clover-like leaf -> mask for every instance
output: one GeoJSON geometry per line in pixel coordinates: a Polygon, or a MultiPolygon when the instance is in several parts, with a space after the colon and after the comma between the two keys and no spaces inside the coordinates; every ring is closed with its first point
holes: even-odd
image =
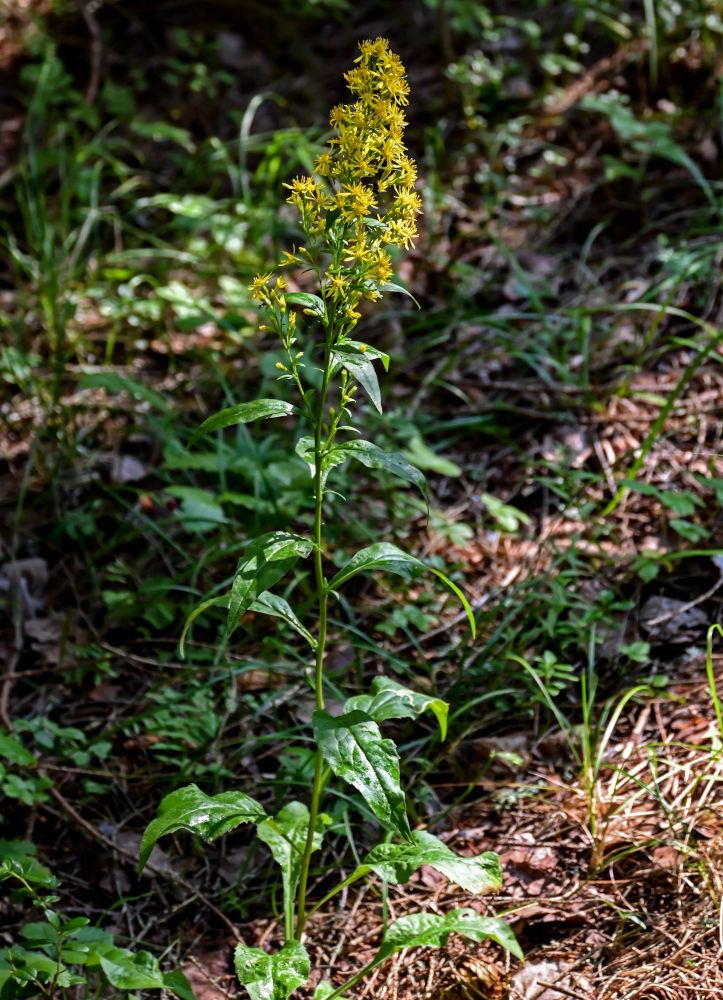
{"type": "Polygon", "coordinates": [[[147,826],[142,838],[139,857],[139,875],[144,868],[153,847],[161,836],[181,830],[196,833],[208,842],[247,822],[255,823],[266,818],[266,814],[262,806],[251,797],[239,791],[231,791],[209,796],[198,788],[195,783],[175,791],[164,797],[160,804],[157,817],[147,826]]]}
{"type": "Polygon", "coordinates": [[[394,742],[383,738],[376,722],[362,711],[354,711],[335,717],[318,708],[313,714],[314,735],[325,761],[336,775],[354,786],[361,794],[384,826],[395,831],[407,839],[411,839],[411,831],[407,815],[405,797],[400,785],[399,757],[394,742]]]}
{"type": "Polygon", "coordinates": [[[351,697],[344,703],[344,711],[361,710],[378,723],[394,718],[414,718],[430,709],[437,718],[442,740],[446,739],[448,708],[448,704],[442,700],[427,694],[416,692],[389,678],[382,676],[377,676],[372,680],[370,693],[351,697]]]}
{"type": "Polygon", "coordinates": [[[237,945],[234,956],[235,967],[240,983],[245,986],[251,1000],[286,1000],[297,987],[306,983],[309,977],[310,963],[306,950],[299,941],[290,940],[277,953],[269,954],[258,948],[246,946],[243,942],[237,945]]]}
{"type": "Polygon", "coordinates": [[[453,883],[477,895],[499,890],[503,884],[498,855],[492,852],[486,852],[474,857],[460,857],[435,836],[426,831],[413,831],[411,842],[400,844],[380,844],[369,852],[353,875],[360,876],[372,871],[384,881],[394,884],[403,884],[409,881],[411,875],[423,865],[428,865],[443,874],[453,883]]]}
{"type": "Polygon", "coordinates": [[[492,939],[520,959],[524,958],[518,942],[508,924],[498,918],[484,917],[471,908],[462,908],[443,915],[431,913],[416,913],[399,918],[387,928],[382,945],[372,962],[376,965],[403,948],[422,946],[443,947],[452,933],[459,933],[474,941],[480,942],[486,939],[492,939]]]}
{"type": "Polygon", "coordinates": [[[258,399],[229,407],[222,410],[208,418],[196,429],[189,442],[189,448],[201,437],[223,427],[245,423],[260,419],[287,416],[295,411],[295,406],[285,401],[273,399],[258,399]]]}

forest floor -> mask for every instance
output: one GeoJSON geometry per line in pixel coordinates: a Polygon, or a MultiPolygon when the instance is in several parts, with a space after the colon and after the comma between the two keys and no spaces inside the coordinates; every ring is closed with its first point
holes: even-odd
{"type": "MultiPolygon", "coordinates": [[[[649,42],[601,43],[548,101],[524,54],[505,50],[523,69],[503,81],[486,138],[470,127],[443,67],[461,36],[441,31],[438,52],[433,12],[422,4],[362,5],[344,21],[300,25],[289,15],[272,40],[261,4],[238,16],[221,3],[201,26],[188,4],[124,4],[83,17],[72,3],[52,26],[75,87],[96,102],[104,73],[129,81],[138,67],[160,65],[173,31],[200,32],[222,50],[238,91],[203,103],[194,87],[142,90],[144,114],[185,128],[195,149],[213,134],[232,142],[229,106],[268,89],[281,96],[259,109],[254,132],[322,124],[359,39],[382,34],[398,45],[410,75],[412,140],[425,187],[425,231],[418,247],[398,264],[401,278],[423,306],[419,315],[391,306],[367,318],[366,336],[393,355],[385,435],[409,442],[430,475],[431,516],[382,493],[351,492],[350,499],[420,556],[452,565],[476,612],[479,636],[472,644],[461,620],[423,589],[410,595],[380,585],[361,592],[354,640],[333,622],[330,670],[367,676],[393,664],[464,708],[447,744],[408,742],[410,758],[429,762],[414,799],[418,820],[462,854],[498,851],[505,879],[501,893],[469,902],[428,867],[384,899],[373,881],[310,918],[306,937],[314,974],[340,984],[375,952],[386,917],[465,904],[509,920],[527,957],[524,966],[495,946],[454,939],[438,952],[402,952],[356,990],[357,1000],[561,1000],[705,1000],[723,995],[723,734],[714,683],[723,684],[723,654],[706,649],[706,630],[719,619],[723,584],[722,325],[720,210],[719,64],[694,33],[677,40],[651,83],[649,42]],[[614,87],[649,125],[675,105],[675,132],[629,130],[627,147],[612,118],[580,109],[614,87]],[[425,614],[421,631],[402,614],[411,595],[425,614]],[[533,665],[550,696],[541,694],[523,660],[533,665]]],[[[0,723],[32,749],[36,764],[2,769],[2,836],[32,840],[61,882],[64,913],[91,915],[124,940],[172,950],[200,1000],[239,996],[231,961],[234,939],[265,947],[280,941],[283,927],[266,901],[277,890],[267,864],[236,834],[207,854],[161,842],[139,887],[134,871],[141,834],[163,793],[189,779],[218,789],[264,779],[269,793],[305,780],[281,759],[287,740],[307,720],[298,657],[252,620],[248,640],[216,654],[211,630],[190,644],[194,662],[179,663],[175,643],[188,607],[168,578],[197,594],[197,565],[223,578],[216,535],[188,529],[185,487],[209,491],[208,469],[185,466],[173,444],[196,417],[212,412],[225,383],[238,394],[269,377],[247,300],[236,313],[215,291],[221,266],[202,272],[177,258],[162,278],[212,303],[201,323],[168,296],[157,314],[102,312],[97,259],[82,280],[72,275],[71,351],[51,405],[47,386],[53,375],[38,283],[9,260],[0,272],[8,344],[22,325],[41,377],[33,383],[5,360],[0,370],[0,598],[9,595],[0,641],[8,663],[0,679],[0,723]],[[253,890],[243,903],[239,870],[253,890]]],[[[29,5],[4,5],[13,15],[0,30],[3,123],[0,127],[0,198],[17,179],[27,112],[15,95],[28,54],[29,5]]],[[[166,146],[146,141],[137,167],[171,188],[182,172],[166,146]]],[[[0,941],[10,945],[27,914],[5,897],[0,900],[0,941]]],[[[119,255],[108,270],[103,295],[125,295],[119,255]]],[[[241,273],[273,255],[268,243],[240,262],[241,273]]],[[[274,497],[293,508],[293,482],[274,497]]],[[[22,225],[17,208],[5,204],[10,225],[22,225]]]]}

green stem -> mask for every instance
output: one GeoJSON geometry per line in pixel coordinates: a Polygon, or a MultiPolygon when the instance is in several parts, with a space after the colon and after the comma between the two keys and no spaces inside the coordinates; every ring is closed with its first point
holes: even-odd
{"type": "MultiPolygon", "coordinates": [[[[319,611],[319,625],[314,682],[317,709],[323,709],[323,661],[326,641],[328,593],[324,576],[322,555],[323,453],[322,434],[326,399],[330,378],[331,349],[333,322],[327,324],[322,384],[319,395],[319,403],[316,414],[314,436],[315,471],[314,475],[315,509],[313,538],[316,587],[319,611]]],[[[306,909],[306,895],[311,854],[313,850],[313,841],[323,784],[323,760],[321,751],[317,748],[315,772],[311,798],[309,824],[300,877],[295,939],[300,939],[307,918],[306,909]]]]}

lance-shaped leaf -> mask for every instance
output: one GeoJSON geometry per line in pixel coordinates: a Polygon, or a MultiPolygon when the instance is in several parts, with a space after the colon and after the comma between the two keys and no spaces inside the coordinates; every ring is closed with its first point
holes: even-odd
{"type": "Polygon", "coordinates": [[[430,709],[438,720],[442,740],[446,739],[448,708],[448,704],[442,700],[424,693],[416,692],[389,678],[382,676],[376,676],[371,683],[371,693],[348,698],[344,705],[344,711],[361,710],[378,723],[394,718],[414,718],[430,709]]]}
{"type": "Polygon", "coordinates": [[[397,283],[391,282],[386,282],[381,286],[381,290],[385,291],[401,293],[412,299],[417,307],[417,308],[421,308],[420,304],[407,288],[397,283]]]}
{"type": "Polygon", "coordinates": [[[123,948],[111,948],[103,951],[99,956],[100,964],[111,985],[118,989],[126,990],[169,989],[185,1000],[195,1000],[190,984],[183,973],[178,970],[170,973],[163,973],[160,969],[158,959],[147,951],[133,953],[123,948]]]}
{"type": "Polygon", "coordinates": [[[304,947],[297,941],[292,940],[287,942],[277,953],[269,954],[258,948],[247,946],[241,943],[237,945],[234,956],[236,973],[241,984],[245,986],[251,1000],[286,1000],[295,989],[308,981],[310,966],[309,957],[304,947]]]}
{"type": "Polygon", "coordinates": [[[303,624],[285,599],[266,591],[250,604],[250,609],[258,613],[262,613],[281,618],[304,638],[314,651],[318,645],[315,639],[303,624]]]}
{"type": "Polygon", "coordinates": [[[240,791],[231,791],[209,796],[193,784],[177,790],[164,797],[159,807],[157,816],[146,828],[141,843],[139,859],[139,874],[143,870],[153,847],[161,836],[181,830],[185,830],[198,834],[205,840],[212,840],[246,822],[257,822],[266,818],[266,813],[257,801],[240,791]]]}
{"type": "Polygon", "coordinates": [[[335,349],[331,354],[331,370],[332,376],[344,367],[354,379],[362,385],[378,412],[382,412],[381,394],[377,376],[372,362],[366,356],[366,352],[345,346],[335,349]]]}
{"type": "Polygon", "coordinates": [[[433,567],[428,567],[420,560],[391,543],[379,542],[358,551],[327,586],[332,591],[361,571],[381,570],[407,576],[414,570],[431,570],[459,599],[467,615],[473,637],[476,633],[476,625],[470,605],[463,593],[443,572],[433,567]]]}
{"type": "MultiPolygon", "coordinates": [[[[282,869],[284,904],[287,934],[291,932],[293,925],[293,908],[296,890],[301,872],[304,852],[307,840],[310,816],[308,808],[301,802],[293,801],[287,805],[272,819],[270,818],[259,824],[257,829],[258,837],[270,847],[273,857],[282,869]]],[[[319,850],[323,837],[323,828],[328,819],[323,813],[318,817],[314,833],[312,850],[319,850]]]]}
{"type": "Polygon", "coordinates": [[[358,352],[364,359],[373,360],[381,360],[384,370],[388,372],[390,359],[388,354],[366,343],[353,340],[345,340],[343,344],[339,346],[345,349],[350,349],[358,352]]]}
{"type": "Polygon", "coordinates": [[[312,541],[299,535],[278,531],[260,536],[248,544],[238,566],[231,590],[228,608],[227,632],[229,636],[237,626],[240,617],[260,594],[272,586],[292,567],[299,558],[305,558],[312,549],[312,541]]]}
{"type": "Polygon", "coordinates": [[[313,714],[314,735],[325,761],[336,775],[354,786],[362,795],[384,826],[397,832],[408,840],[412,838],[406,810],[405,797],[400,785],[399,759],[394,741],[383,738],[377,724],[362,711],[354,711],[335,717],[322,710],[316,710],[313,714]]]}
{"type": "Polygon", "coordinates": [[[472,940],[479,942],[490,938],[520,959],[525,959],[511,928],[499,918],[483,917],[471,908],[462,908],[443,915],[431,913],[418,913],[401,917],[387,928],[381,947],[372,963],[377,965],[396,952],[404,948],[421,946],[444,947],[451,933],[459,933],[472,940]]]}
{"type": "Polygon", "coordinates": [[[284,297],[287,304],[291,304],[296,306],[300,306],[314,314],[320,316],[324,316],[325,312],[325,306],[323,300],[317,296],[310,293],[299,292],[293,293],[285,293],[284,297]]]}
{"type": "Polygon", "coordinates": [[[492,852],[486,852],[475,857],[462,857],[457,855],[438,838],[426,831],[413,831],[411,842],[400,844],[380,844],[371,851],[353,874],[357,877],[372,871],[386,883],[403,884],[409,881],[411,875],[423,865],[428,865],[446,876],[451,882],[477,895],[499,890],[503,884],[498,855],[492,852]]]}
{"type": "Polygon", "coordinates": [[[426,498],[426,481],[423,473],[409,462],[401,453],[387,452],[371,442],[364,440],[353,440],[334,448],[333,453],[341,452],[345,456],[349,456],[355,459],[368,468],[384,470],[416,486],[426,498]]]}
{"type": "Polygon", "coordinates": [[[291,404],[282,400],[270,399],[259,399],[226,408],[206,419],[197,429],[192,436],[189,442],[189,448],[201,437],[223,427],[245,423],[258,419],[286,416],[294,412],[296,408],[291,404]]]}
{"type": "Polygon", "coordinates": [[[331,983],[327,980],[322,980],[316,987],[312,1000],[323,1000],[335,992],[335,989],[331,983]]]}

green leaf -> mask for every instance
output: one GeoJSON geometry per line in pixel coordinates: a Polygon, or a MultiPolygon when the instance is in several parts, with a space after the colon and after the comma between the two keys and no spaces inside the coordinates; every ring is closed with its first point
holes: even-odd
{"type": "Polygon", "coordinates": [[[351,340],[344,340],[343,344],[339,346],[359,352],[359,359],[370,360],[381,360],[385,371],[389,371],[389,366],[390,358],[388,354],[370,345],[363,342],[351,340]]]}
{"type": "Polygon", "coordinates": [[[349,373],[364,389],[380,414],[382,410],[381,395],[377,375],[371,360],[367,360],[365,352],[344,346],[331,351],[331,375],[335,374],[342,368],[346,368],[349,373]]]}
{"type": "Polygon", "coordinates": [[[412,435],[409,439],[405,453],[409,460],[421,469],[428,470],[447,477],[458,477],[463,473],[460,466],[433,451],[423,440],[419,433],[412,435]]]}
{"type": "Polygon", "coordinates": [[[339,571],[328,585],[328,590],[332,591],[360,572],[375,570],[383,570],[401,575],[408,576],[411,569],[424,567],[420,560],[391,543],[379,542],[358,551],[343,568],[339,571]]]}
{"type": "Polygon", "coordinates": [[[23,766],[31,766],[37,764],[37,760],[22,744],[19,740],[4,733],[0,733],[0,756],[10,761],[15,764],[23,766]]]}
{"type": "Polygon", "coordinates": [[[317,641],[305,627],[285,599],[265,590],[250,606],[250,610],[274,616],[280,617],[308,642],[314,651],[317,647],[317,641]]]}
{"type": "Polygon", "coordinates": [[[122,990],[170,989],[185,1000],[195,1000],[192,989],[185,976],[179,971],[168,973],[161,972],[158,961],[153,955],[146,951],[134,953],[122,948],[113,948],[100,955],[100,964],[111,985],[122,990]]]}
{"type": "Polygon", "coordinates": [[[246,987],[251,1000],[286,1000],[295,989],[308,981],[310,966],[309,957],[304,947],[297,941],[292,940],[287,942],[279,951],[271,955],[258,948],[247,946],[241,943],[237,945],[234,956],[235,966],[240,983],[246,987]]]}
{"type": "Polygon", "coordinates": [[[409,462],[401,453],[387,452],[370,441],[362,440],[353,440],[336,447],[334,451],[349,455],[368,468],[381,469],[390,473],[416,486],[426,498],[426,481],[423,473],[409,462]]]}
{"type": "Polygon", "coordinates": [[[284,298],[288,304],[301,306],[305,309],[321,317],[325,316],[325,306],[323,300],[317,296],[309,293],[299,292],[295,293],[285,293],[284,298]]]}
{"type": "Polygon", "coordinates": [[[492,852],[486,852],[475,857],[459,857],[440,840],[426,831],[413,831],[411,843],[397,844],[380,844],[369,853],[353,875],[360,876],[371,870],[384,881],[395,884],[407,883],[414,872],[422,865],[429,865],[446,876],[451,882],[477,895],[499,890],[503,884],[498,855],[492,852]]]}
{"type": "Polygon", "coordinates": [[[442,571],[432,567],[427,567],[422,561],[407,553],[391,543],[379,542],[358,551],[328,585],[328,590],[333,591],[359,572],[379,569],[405,576],[413,569],[429,569],[458,597],[467,615],[473,638],[476,634],[476,625],[470,605],[462,591],[442,571]]]}
{"type": "MultiPolygon", "coordinates": [[[[257,826],[258,837],[270,847],[274,859],[280,866],[282,870],[283,892],[287,934],[293,929],[293,909],[297,886],[301,872],[310,819],[308,808],[302,802],[294,801],[285,806],[273,819],[268,818],[257,826]]],[[[318,817],[313,839],[312,851],[320,848],[323,836],[323,830],[327,817],[323,814],[318,817]]]]}
{"type": "Polygon", "coordinates": [[[259,399],[226,408],[208,418],[199,426],[190,439],[188,447],[192,446],[199,438],[221,428],[233,425],[247,423],[253,420],[286,416],[294,412],[296,408],[291,404],[282,400],[270,399],[259,399]]]}
{"type": "Polygon", "coordinates": [[[188,631],[193,621],[205,611],[211,607],[220,606],[228,609],[230,595],[223,595],[205,600],[195,607],[186,620],[179,641],[179,654],[182,659],[185,655],[185,639],[188,631]]]}
{"type": "MultiPolygon", "coordinates": [[[[315,447],[313,437],[307,436],[303,436],[297,443],[295,450],[297,455],[308,465],[312,479],[315,474],[315,447]]],[[[323,465],[322,474],[322,488],[325,484],[330,470],[334,467],[343,464],[346,460],[346,455],[337,452],[337,449],[333,449],[323,457],[322,461],[323,465]]]]}
{"type": "Polygon", "coordinates": [[[327,980],[322,980],[316,987],[312,1000],[323,1000],[335,992],[334,986],[327,980]]]}
{"type": "Polygon", "coordinates": [[[249,796],[239,791],[232,791],[209,796],[193,784],[168,794],[161,802],[157,817],[146,828],[141,843],[139,859],[139,876],[144,868],[153,847],[161,836],[181,830],[185,830],[199,835],[208,842],[234,829],[242,823],[249,822],[255,823],[266,818],[266,813],[259,803],[249,796]]]}
{"type": "Polygon", "coordinates": [[[231,634],[237,626],[240,617],[260,595],[279,580],[295,563],[298,559],[308,556],[312,548],[312,542],[308,539],[298,535],[280,531],[275,531],[260,536],[249,543],[240,562],[231,588],[227,621],[227,635],[231,634]]]}
{"type": "Polygon", "coordinates": [[[408,289],[397,283],[391,282],[387,282],[380,286],[381,291],[385,291],[401,293],[412,299],[417,307],[417,308],[421,308],[420,304],[408,289]]]}
{"type": "Polygon", "coordinates": [[[497,918],[483,917],[471,908],[462,908],[443,915],[430,913],[420,913],[404,916],[393,923],[387,928],[382,945],[373,961],[375,966],[396,952],[404,948],[421,946],[444,947],[451,933],[459,933],[472,940],[479,942],[489,938],[495,941],[523,961],[524,957],[511,928],[503,921],[497,918]]]}
{"type": "Polygon", "coordinates": [[[325,760],[335,774],[355,787],[362,795],[384,826],[397,832],[407,840],[411,839],[411,831],[407,815],[405,797],[400,785],[399,758],[394,742],[383,738],[376,722],[363,712],[357,710],[335,717],[318,708],[313,714],[314,736],[325,760]]]}
{"type": "Polygon", "coordinates": [[[226,523],[226,519],[223,508],[214,494],[206,490],[189,486],[178,485],[166,487],[166,492],[181,501],[181,505],[178,515],[187,530],[195,534],[202,534],[215,529],[221,524],[226,523]]]}
{"type": "Polygon", "coordinates": [[[344,711],[361,710],[378,723],[394,718],[415,718],[428,709],[434,713],[438,721],[442,740],[446,739],[448,708],[448,704],[442,700],[426,694],[414,691],[387,677],[377,676],[372,681],[370,694],[352,697],[345,702],[344,711]]]}

